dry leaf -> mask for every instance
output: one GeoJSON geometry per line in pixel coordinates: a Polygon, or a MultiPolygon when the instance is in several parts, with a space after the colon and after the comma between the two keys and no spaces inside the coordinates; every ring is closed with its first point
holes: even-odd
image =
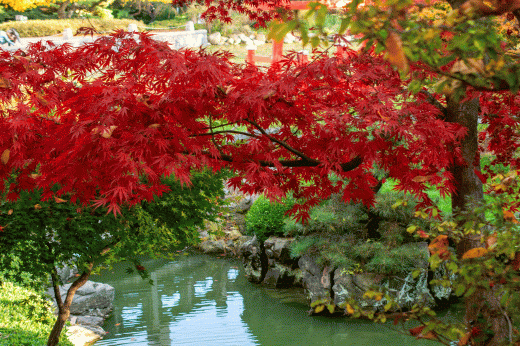
{"type": "Polygon", "coordinates": [[[519,223],[514,214],[514,213],[504,208],[503,210],[503,214],[504,220],[512,222],[516,224],[519,223]]]}
{"type": "Polygon", "coordinates": [[[469,0],[462,4],[460,8],[462,13],[476,13],[482,16],[495,15],[499,15],[505,13],[512,12],[520,8],[520,0],[469,0]]]}
{"type": "Polygon", "coordinates": [[[54,196],[54,199],[56,203],[62,203],[67,202],[67,201],[58,197],[54,196]]]}
{"type": "Polygon", "coordinates": [[[37,210],[42,208],[41,205],[37,204],[33,207],[37,210]]]}
{"type": "Polygon", "coordinates": [[[430,175],[426,176],[417,176],[412,179],[412,181],[417,182],[425,182],[429,181],[433,176],[434,178],[434,175],[430,175]]]}
{"type": "Polygon", "coordinates": [[[432,241],[428,247],[431,254],[433,255],[437,254],[442,260],[447,260],[451,255],[450,250],[449,252],[448,247],[449,243],[447,235],[440,235],[433,239],[432,241]]]}
{"type": "Polygon", "coordinates": [[[0,158],[0,160],[5,166],[8,162],[10,157],[10,151],[9,149],[5,149],[2,154],[0,158]]]}
{"type": "Polygon", "coordinates": [[[395,66],[404,73],[408,73],[409,67],[408,61],[404,53],[400,36],[396,32],[391,31],[388,36],[385,43],[387,50],[386,58],[391,64],[395,66]]]}
{"type": "Polygon", "coordinates": [[[488,250],[484,248],[480,247],[476,247],[478,248],[474,248],[467,251],[463,254],[462,259],[469,259],[482,257],[488,253],[488,250]]]}
{"type": "Polygon", "coordinates": [[[161,127],[160,126],[162,125],[160,124],[152,124],[147,127],[154,129],[161,127]]]}
{"type": "Polygon", "coordinates": [[[466,62],[461,60],[455,62],[450,71],[451,73],[472,74],[470,73],[479,74],[483,74],[484,72],[484,62],[482,59],[476,60],[478,59],[467,59],[467,61],[466,62]]]}
{"type": "Polygon", "coordinates": [[[14,211],[12,210],[14,209],[10,209],[8,212],[8,215],[12,215],[14,211]]]}
{"type": "Polygon", "coordinates": [[[0,77],[0,88],[11,88],[11,82],[7,79],[3,77],[0,77]]]}

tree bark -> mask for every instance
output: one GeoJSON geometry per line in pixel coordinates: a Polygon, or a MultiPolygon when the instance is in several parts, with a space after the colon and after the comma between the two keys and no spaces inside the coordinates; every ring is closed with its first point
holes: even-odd
{"type": "Polygon", "coordinates": [[[66,9],[69,4],[70,4],[70,0],[66,0],[59,4],[58,11],[57,10],[58,17],[59,19],[63,19],[66,18],[66,9]]]}
{"type": "Polygon", "coordinates": [[[66,322],[70,315],[70,307],[74,296],[77,290],[87,282],[93,267],[93,263],[90,263],[87,268],[77,280],[75,280],[67,292],[65,301],[61,300],[61,295],[59,287],[60,282],[56,271],[55,269],[51,275],[55,297],[58,308],[58,315],[55,323],[47,341],[47,346],[54,346],[58,345],[61,333],[66,322]]]}
{"type": "MultiPolygon", "coordinates": [[[[464,162],[455,162],[451,168],[457,193],[452,195],[452,206],[454,214],[468,211],[471,202],[477,202],[483,200],[483,184],[475,173],[475,169],[479,170],[478,136],[479,102],[475,99],[461,103],[448,97],[446,120],[464,126],[467,130],[466,136],[462,139],[460,147],[464,162]]],[[[510,327],[510,322],[501,307],[498,295],[498,287],[491,289],[478,288],[470,297],[465,298],[465,323],[469,331],[475,331],[472,340],[472,345],[479,346],[493,346],[502,345],[508,338],[510,327]],[[483,332],[487,329],[491,330],[494,335],[488,335],[483,332]]],[[[464,253],[473,248],[481,246],[479,235],[467,236],[457,244],[457,255],[460,259],[464,253]]]]}

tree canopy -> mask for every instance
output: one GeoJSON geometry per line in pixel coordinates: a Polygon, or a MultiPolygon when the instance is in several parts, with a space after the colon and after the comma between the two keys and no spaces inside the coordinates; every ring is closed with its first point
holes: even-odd
{"type": "MultiPolygon", "coordinates": [[[[168,190],[160,178],[171,173],[183,184],[190,184],[191,171],[208,167],[216,171],[226,166],[236,174],[230,183],[248,193],[263,192],[275,199],[290,193],[297,201],[291,211],[305,221],[308,209],[330,195],[340,193],[345,201],[361,201],[369,207],[383,179],[392,178],[399,182],[396,188],[419,197],[418,212],[438,216],[425,191],[432,186],[451,197],[458,216],[469,215],[471,201],[483,199],[482,183],[496,174],[496,166],[518,171],[520,76],[515,51],[517,39],[496,20],[513,20],[516,13],[497,19],[494,15],[516,10],[516,2],[470,0],[466,2],[379,1],[363,4],[355,0],[341,11],[342,24],[336,39],[342,41],[348,30],[363,40],[364,50],[346,49],[343,55],[332,56],[318,50],[312,63],[302,66],[293,54],[267,69],[231,63],[229,53],[185,50],[175,51],[144,33],[137,35],[118,32],[76,49],[39,42],[23,52],[0,52],[0,103],[3,116],[0,120],[0,175],[7,183],[1,186],[10,202],[16,200],[27,191],[39,188],[43,202],[67,196],[74,203],[104,207],[117,216],[123,209],[152,199],[168,190]],[[480,165],[484,154],[489,158],[486,167],[480,165]]],[[[261,25],[276,16],[284,22],[273,26],[273,36],[298,29],[305,40],[318,45],[327,9],[317,3],[305,14],[255,10],[260,5],[284,3],[250,0],[243,2],[206,2],[208,18],[227,18],[229,9],[246,12],[261,25]]],[[[511,323],[498,298],[506,284],[467,292],[466,328],[491,329],[490,335],[473,342],[477,345],[497,345],[512,338],[508,331],[511,323]]],[[[455,244],[454,260],[473,260],[484,239],[481,227],[467,229],[460,217],[437,242],[447,244],[448,235],[455,244]],[[455,238],[458,228],[469,231],[455,238]]],[[[511,214],[518,206],[518,193],[503,207],[511,214]]],[[[493,192],[516,191],[504,183],[493,192]]]]}

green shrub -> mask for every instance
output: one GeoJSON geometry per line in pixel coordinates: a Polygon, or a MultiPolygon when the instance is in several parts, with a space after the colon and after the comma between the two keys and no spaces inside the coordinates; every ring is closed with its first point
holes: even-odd
{"type": "Polygon", "coordinates": [[[285,221],[284,223],[285,214],[294,204],[294,200],[291,198],[287,198],[283,199],[282,203],[272,202],[263,196],[260,196],[253,204],[246,216],[246,230],[251,234],[256,234],[258,238],[262,241],[273,235],[284,235],[285,221]]]}
{"type": "Polygon", "coordinates": [[[14,28],[18,31],[21,37],[39,37],[57,35],[62,33],[64,29],[71,28],[74,33],[81,27],[88,27],[92,24],[97,31],[101,33],[109,33],[121,29],[126,30],[130,23],[136,23],[140,31],[144,29],[144,24],[138,21],[126,19],[109,19],[111,20],[95,19],[86,20],[84,19],[59,19],[54,20],[29,20],[25,22],[19,22],[15,21],[5,22],[0,24],[0,30],[6,30],[10,28],[14,28]]]}
{"type": "MultiPolygon", "coordinates": [[[[20,287],[8,282],[0,283],[0,346],[24,345],[39,346],[43,346],[47,344],[47,338],[53,326],[55,319],[50,302],[45,299],[39,294],[32,290],[20,287]]],[[[65,337],[61,337],[59,346],[72,346],[72,343],[65,337]]]]}

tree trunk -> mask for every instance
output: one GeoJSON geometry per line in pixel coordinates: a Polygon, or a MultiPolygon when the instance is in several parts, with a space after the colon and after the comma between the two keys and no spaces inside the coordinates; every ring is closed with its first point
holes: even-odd
{"type": "MultiPolygon", "coordinates": [[[[478,124],[479,104],[478,99],[471,100],[461,103],[448,97],[446,121],[463,125],[467,130],[467,134],[461,142],[461,150],[464,162],[455,162],[451,170],[454,177],[456,192],[452,197],[452,207],[454,213],[467,211],[470,202],[477,202],[483,200],[483,190],[482,183],[475,173],[475,169],[479,170],[478,137],[478,124]]],[[[475,293],[465,299],[465,323],[469,331],[475,331],[472,340],[474,346],[490,346],[501,345],[508,339],[510,322],[500,306],[500,302],[498,296],[498,286],[493,289],[477,289],[475,293]],[[483,331],[487,329],[491,330],[494,335],[486,335],[483,331]]],[[[479,235],[467,236],[457,244],[457,255],[460,259],[464,253],[470,249],[481,246],[479,235]]]]}
{"type": "Polygon", "coordinates": [[[74,296],[77,290],[87,282],[93,267],[92,262],[77,280],[73,282],[73,283],[67,292],[66,298],[64,302],[61,298],[58,275],[55,269],[51,275],[55,297],[58,308],[58,315],[55,323],[47,341],[47,346],[54,346],[58,345],[61,333],[66,322],[70,315],[70,307],[74,296]]]}
{"type": "Polygon", "coordinates": [[[66,9],[69,4],[70,4],[70,0],[66,0],[59,4],[58,11],[57,10],[58,18],[60,19],[64,19],[66,16],[66,9]]]}

